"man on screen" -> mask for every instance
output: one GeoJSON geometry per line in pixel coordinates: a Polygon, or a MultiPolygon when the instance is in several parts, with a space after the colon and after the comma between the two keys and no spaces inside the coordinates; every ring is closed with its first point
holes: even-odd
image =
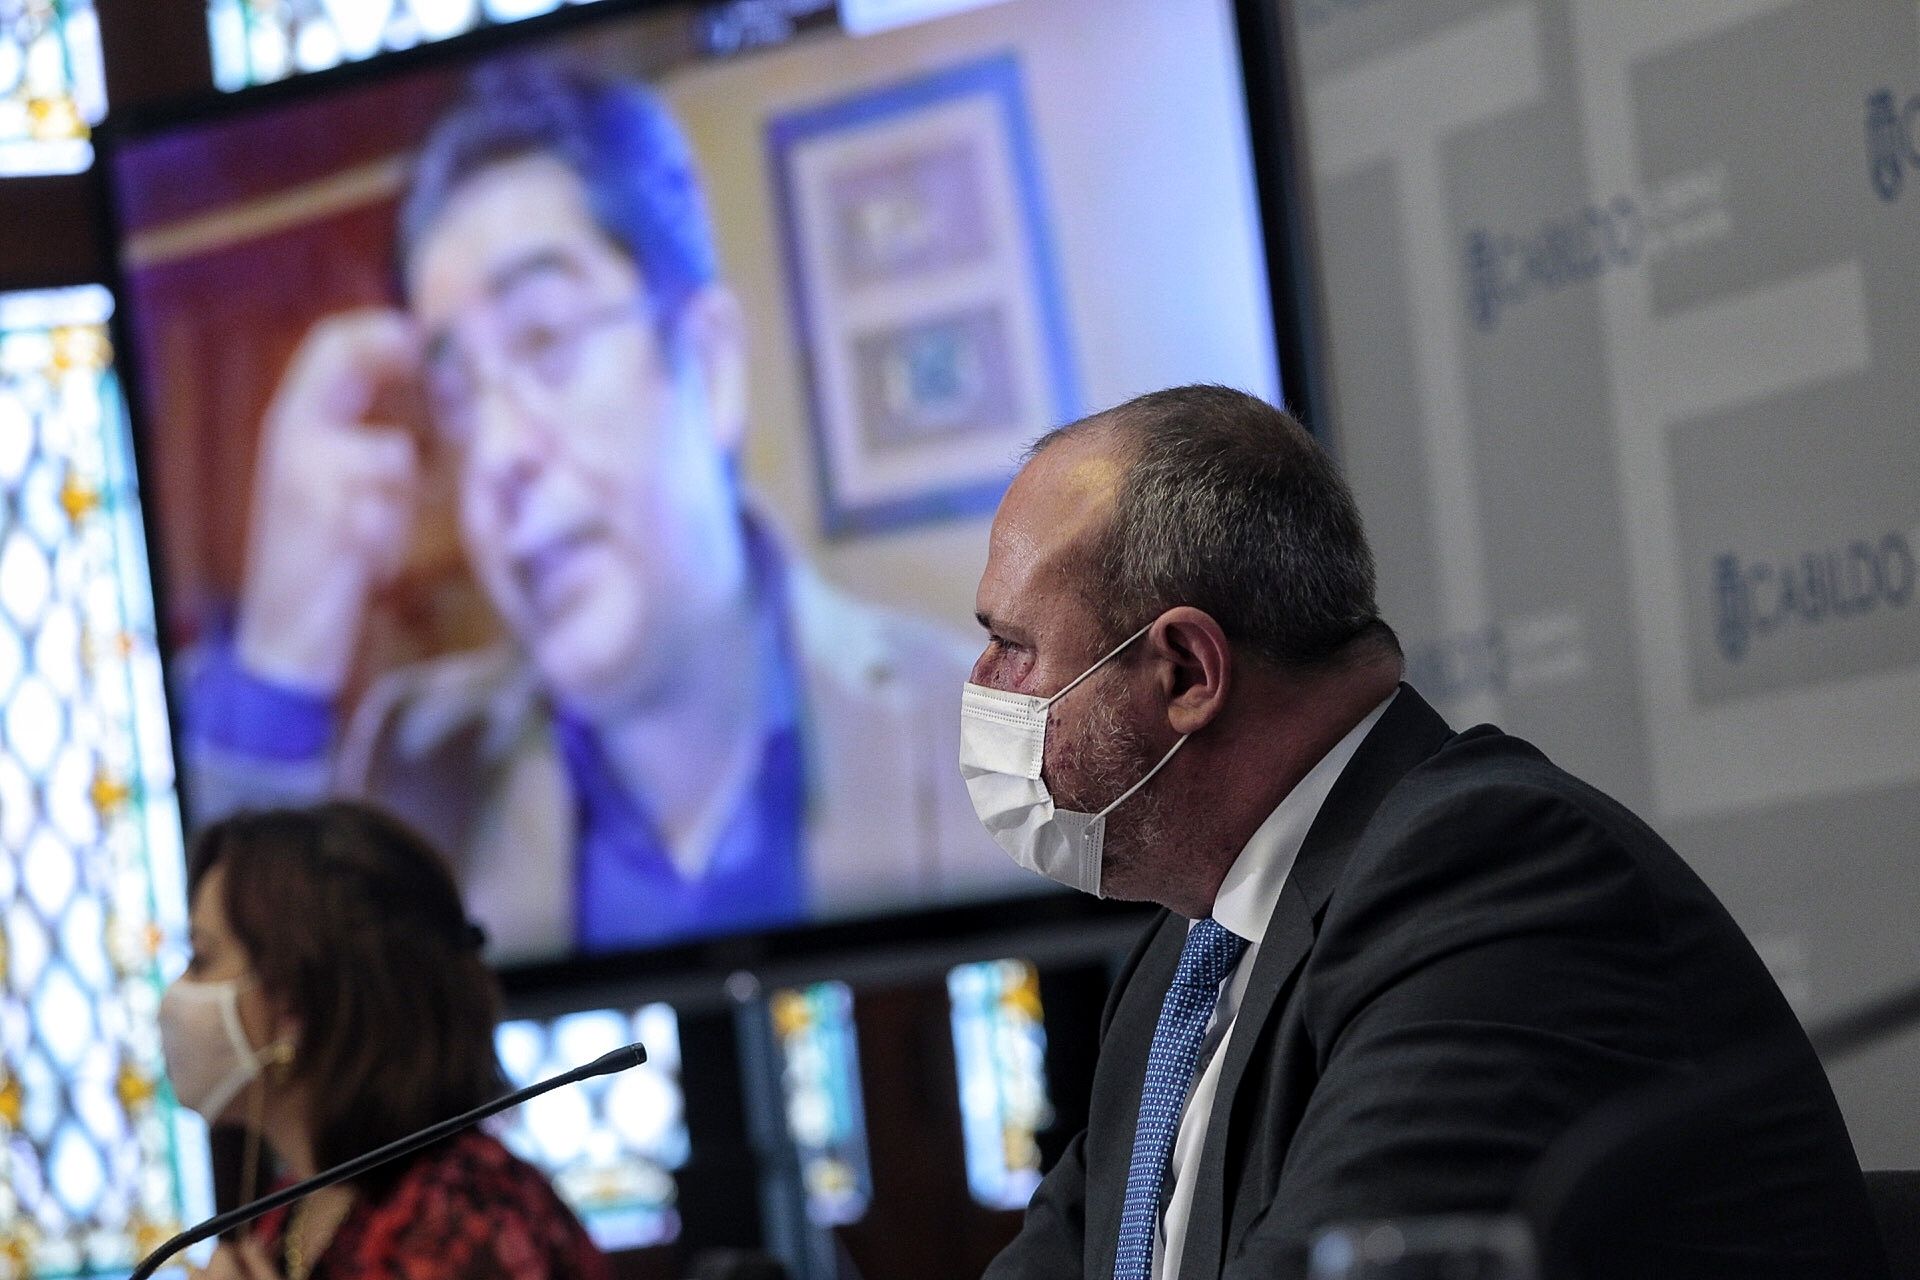
{"type": "Polygon", "coordinates": [[[1698,1107],[1703,1139],[1676,1158],[1633,1165],[1579,1275],[1825,1280],[1883,1276],[1862,1180],[1840,1112],[1806,1035],[1734,921],[1669,846],[1627,810],[1490,725],[1456,732],[1404,682],[1400,644],[1376,611],[1372,558],[1350,493],[1316,443],[1285,413],[1226,387],[1184,387],[1151,394],[1044,438],[996,514],[977,609],[989,636],[963,700],[961,763],[981,819],[1015,858],[1075,887],[1166,907],[1122,969],[1104,1015],[1087,1125],[1035,1192],[1021,1233],[988,1270],[989,1280],[1267,1280],[1300,1275],[1318,1230],[1371,1219],[1507,1212],[1542,1153],[1597,1107],[1649,1082],[1710,1080],[1730,1062],[1777,1064],[1733,1104],[1698,1107]]]}
{"type": "Polygon", "coordinates": [[[719,268],[690,147],[660,102],[645,90],[522,66],[484,70],[424,143],[400,214],[398,261],[409,310],[338,314],[314,326],[283,377],[264,424],[246,577],[233,642],[210,654],[189,697],[195,793],[202,814],[337,789],[378,798],[457,851],[466,893],[505,957],[621,947],[975,891],[1007,872],[973,827],[952,767],[952,697],[968,665],[959,641],[839,595],[791,557],[742,495],[734,460],[747,420],[742,313],[719,268]],[[370,595],[401,568],[425,457],[451,460],[465,554],[512,641],[500,649],[439,659],[380,678],[349,715],[340,706],[370,595]],[[432,434],[424,443],[389,406],[423,390],[432,434]]]}

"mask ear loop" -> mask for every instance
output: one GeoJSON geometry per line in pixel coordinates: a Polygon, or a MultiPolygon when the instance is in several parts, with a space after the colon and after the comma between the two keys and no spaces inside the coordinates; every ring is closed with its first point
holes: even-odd
{"type": "MultiPolygon", "coordinates": [[[[293,1045],[281,1039],[258,1053],[261,1068],[248,1086],[253,1094],[246,1126],[239,1204],[250,1203],[257,1196],[267,1093],[272,1067],[289,1064],[293,1056],[293,1045]]],[[[251,1238],[257,1231],[257,1227],[247,1227],[247,1232],[251,1238]]]]}
{"type": "Polygon", "coordinates": [[[1157,619],[1150,621],[1099,659],[1089,668],[1044,701],[1049,706],[1081,683],[1089,678],[1148,631],[1157,619]]]}
{"type": "Polygon", "coordinates": [[[1148,783],[1172,758],[1192,735],[1182,735],[1161,759],[1139,780],[1101,810],[1095,817],[1103,819],[1148,783]]]}

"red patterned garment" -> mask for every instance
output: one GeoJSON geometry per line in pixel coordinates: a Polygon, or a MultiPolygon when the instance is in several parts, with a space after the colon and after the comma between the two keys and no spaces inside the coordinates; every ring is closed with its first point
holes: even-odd
{"type": "MultiPolygon", "coordinates": [[[[484,1132],[470,1131],[418,1156],[380,1200],[358,1199],[311,1270],[308,1280],[612,1280],[608,1262],[542,1175],[484,1132]]],[[[279,1260],[287,1213],[279,1211],[262,1219],[261,1241],[271,1259],[279,1260]]]]}

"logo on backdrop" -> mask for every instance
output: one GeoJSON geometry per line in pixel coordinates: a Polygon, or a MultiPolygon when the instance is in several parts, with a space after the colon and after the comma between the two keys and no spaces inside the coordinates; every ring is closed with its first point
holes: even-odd
{"type": "Polygon", "coordinates": [[[1509,617],[1478,629],[1442,634],[1410,645],[1407,656],[1407,678],[1427,696],[1447,701],[1489,694],[1526,693],[1581,680],[1594,666],[1584,618],[1575,608],[1557,608],[1509,617]]]}
{"type": "Polygon", "coordinates": [[[1727,169],[1721,163],[1676,176],[1643,194],[1621,193],[1606,201],[1546,220],[1520,233],[1475,226],[1466,233],[1463,260],[1466,306],[1473,325],[1485,333],[1496,329],[1505,312],[1539,295],[1556,292],[1617,270],[1632,268],[1680,248],[1725,235],[1733,226],[1726,205],[1727,169]]]}
{"type": "Polygon", "coordinates": [[[1429,697],[1444,701],[1506,690],[1509,678],[1509,657],[1502,627],[1496,624],[1472,631],[1449,634],[1412,646],[1407,654],[1406,679],[1429,697]]]}
{"type": "Polygon", "coordinates": [[[1881,89],[1867,95],[1865,111],[1865,136],[1869,177],[1873,190],[1885,201],[1895,201],[1901,196],[1908,168],[1920,168],[1920,149],[1916,149],[1916,141],[1920,141],[1920,94],[1909,96],[1902,103],[1892,89],[1881,89]]]}
{"type": "Polygon", "coordinates": [[[1640,260],[1646,240],[1646,223],[1636,200],[1623,194],[1603,206],[1591,205],[1573,216],[1549,220],[1529,233],[1515,234],[1476,228],[1466,236],[1466,269],[1469,314],[1476,328],[1495,329],[1501,312],[1539,294],[1593,279],[1607,270],[1634,265],[1640,260]]]}
{"type": "Polygon", "coordinates": [[[1756,644],[1788,628],[1813,628],[1887,609],[1904,609],[1912,602],[1916,581],[1916,560],[1907,536],[1896,530],[1874,541],[1855,539],[1846,545],[1748,561],[1731,551],[1714,559],[1712,573],[1717,608],[1716,643],[1730,661],[1742,661],[1756,644]]]}

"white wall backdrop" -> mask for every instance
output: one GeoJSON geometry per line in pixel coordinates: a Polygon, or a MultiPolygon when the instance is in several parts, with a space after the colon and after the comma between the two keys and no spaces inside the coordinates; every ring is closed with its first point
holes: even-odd
{"type": "MultiPolygon", "coordinates": [[[[1375,533],[1387,613],[1408,643],[1417,682],[1457,724],[1494,719],[1640,809],[1723,895],[1808,1020],[1920,976],[1920,343],[1920,11],[1913,0],[1292,0],[1289,11],[1324,302],[1334,438],[1375,533]]],[[[1838,1066],[1833,1077],[1867,1165],[1920,1165],[1920,1035],[1838,1066]]]]}

